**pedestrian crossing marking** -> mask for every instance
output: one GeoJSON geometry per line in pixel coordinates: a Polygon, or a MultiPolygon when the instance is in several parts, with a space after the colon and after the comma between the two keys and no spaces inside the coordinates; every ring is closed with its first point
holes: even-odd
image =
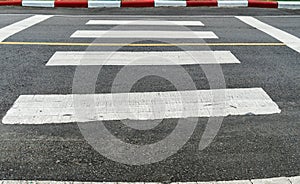
{"type": "Polygon", "coordinates": [[[153,25],[160,26],[170,26],[174,25],[187,26],[204,26],[204,24],[202,22],[198,21],[162,21],[144,20],[90,20],[85,24],[90,25],[142,25],[155,26],[153,25]]]}
{"type": "Polygon", "coordinates": [[[118,30],[120,31],[112,30],[105,31],[91,30],[79,30],[77,31],[71,35],[71,38],[150,38],[163,39],[172,38],[185,39],[192,38],[213,39],[217,39],[218,37],[213,32],[209,31],[156,31],[146,31],[128,30],[124,31],[118,30]]]}
{"type": "Polygon", "coordinates": [[[238,59],[229,51],[178,51],[148,52],[98,52],[94,51],[84,52],[75,52],[56,52],[50,59],[45,66],[49,66],[84,65],[147,65],[180,65],[203,64],[219,64],[240,63],[238,59]],[[138,59],[138,61],[132,62],[138,59]]]}
{"type": "Polygon", "coordinates": [[[160,92],[126,93],[90,94],[76,94],[60,95],[56,94],[48,95],[21,95],[6,114],[2,121],[5,124],[43,124],[60,123],[83,122],[110,120],[121,120],[125,119],[136,120],[146,120],[176,118],[201,117],[213,117],[233,115],[245,115],[249,114],[253,115],[270,114],[279,113],[280,110],[276,103],[269,97],[263,89],[259,88],[238,88],[236,89],[224,89],[202,90],[182,91],[160,92]],[[85,112],[84,116],[78,115],[78,112],[85,112]]]}
{"type": "MultiPolygon", "coordinates": [[[[228,115],[267,114],[279,113],[280,110],[275,102],[260,88],[240,88],[236,89],[219,89],[169,92],[120,93],[112,94],[75,94],[61,95],[57,94],[41,95],[21,95],[7,113],[3,119],[3,123],[10,124],[36,124],[59,123],[82,122],[101,120],[120,120],[125,119],[142,120],[172,118],[201,117],[228,116],[228,115]],[[80,111],[96,110],[96,113],[92,114],[84,119],[76,117],[76,109],[74,104],[78,98],[82,100],[82,104],[78,107],[80,111]],[[218,94],[224,95],[224,98],[213,101],[209,101],[218,94]],[[89,103],[84,99],[93,99],[95,103],[95,107],[91,107],[89,103]],[[117,99],[125,99],[130,98],[130,106],[121,100],[114,101],[117,99]],[[163,107],[167,108],[164,114],[159,113],[163,107]],[[163,98],[158,102],[150,99],[163,98]],[[113,105],[120,107],[116,112],[113,105]],[[159,108],[150,108],[154,105],[159,108]],[[128,106],[132,111],[128,111],[128,106]],[[180,109],[184,106],[184,110],[180,109]]],[[[175,64],[183,65],[188,64],[199,64],[194,61],[199,60],[204,64],[217,64],[240,63],[238,59],[229,51],[199,51],[133,52],[79,52],[56,52],[46,65],[48,66],[71,65],[106,65],[105,58],[111,55],[109,65],[137,65],[130,62],[133,58],[147,56],[154,56],[165,57],[175,64]],[[195,60],[187,58],[190,54],[195,60]]],[[[104,31],[92,30],[78,30],[70,37],[75,38],[181,38],[218,38],[212,31],[137,31],[133,30],[129,31],[113,30],[104,31]]],[[[88,25],[105,24],[127,24],[127,21],[111,22],[100,20],[92,20],[87,23],[88,25]]],[[[151,60],[142,61],[141,65],[169,65],[171,64],[159,61],[151,60]]],[[[187,24],[191,25],[197,22],[198,26],[203,26],[200,21],[186,21],[179,24],[187,24]]],[[[162,24],[162,22],[156,21],[146,21],[145,25],[162,24]]],[[[145,46],[149,44],[124,44],[124,46],[145,46]]],[[[223,43],[186,43],[189,44],[199,44],[206,45],[223,43]]],[[[101,45],[106,43],[92,43],[89,45],[101,45]]],[[[162,46],[163,44],[156,44],[156,46],[162,46]]],[[[255,45],[260,43],[252,43],[255,45]]]]}

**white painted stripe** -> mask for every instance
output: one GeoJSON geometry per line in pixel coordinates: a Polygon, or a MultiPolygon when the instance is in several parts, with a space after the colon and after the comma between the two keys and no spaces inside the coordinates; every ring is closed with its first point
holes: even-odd
{"type": "MultiPolygon", "coordinates": [[[[198,182],[194,184],[252,184],[251,181],[247,180],[234,180],[232,181],[220,181],[216,182],[218,181],[208,182],[198,182]]],[[[191,183],[187,183],[185,184],[189,184],[191,183]]],[[[173,182],[172,184],[174,184],[173,182]]]]}
{"type": "Polygon", "coordinates": [[[218,1],[218,7],[248,7],[248,1],[247,1],[241,0],[243,1],[233,0],[232,1],[230,0],[228,1],[218,1]]]}
{"type": "Polygon", "coordinates": [[[88,8],[92,8],[105,7],[121,7],[121,1],[109,1],[105,0],[101,1],[102,0],[98,1],[99,0],[95,1],[88,1],[88,8]]]}
{"type": "Polygon", "coordinates": [[[0,42],[1,42],[7,38],[17,33],[30,27],[47,19],[53,16],[51,15],[36,15],[31,17],[30,17],[20,21],[12,24],[3,28],[0,29],[0,42]]]}
{"type": "Polygon", "coordinates": [[[88,52],[56,52],[50,59],[46,65],[49,66],[72,65],[181,65],[204,64],[221,64],[236,63],[240,63],[238,59],[229,51],[196,51],[162,52],[99,52],[92,51],[88,52]],[[139,60],[136,62],[137,58],[139,60]]]}
{"type": "Polygon", "coordinates": [[[289,47],[300,53],[300,40],[299,38],[288,33],[279,29],[262,22],[252,17],[248,16],[236,16],[236,18],[237,18],[249,25],[256,28],[257,29],[266,33],[287,45],[289,47]]]}
{"type": "Polygon", "coordinates": [[[284,177],[279,177],[279,178],[263,179],[255,179],[251,180],[252,184],[270,184],[268,183],[275,184],[291,184],[290,180],[288,178],[284,177]]]}
{"type": "MultiPolygon", "coordinates": [[[[286,181],[290,181],[289,182],[288,184],[299,184],[298,180],[293,180],[296,178],[300,178],[300,176],[297,176],[293,177],[287,177],[267,178],[261,179],[241,180],[221,181],[195,182],[173,182],[170,184],[254,184],[254,182],[256,182],[255,184],[260,180],[262,181],[258,184],[282,184],[286,183],[286,181]],[[284,183],[278,183],[278,181],[283,181],[284,183]]],[[[163,184],[160,182],[84,182],[64,181],[34,181],[26,180],[28,181],[22,180],[0,180],[0,184],[18,184],[22,183],[39,184],[90,184],[163,184]]]]}
{"type": "MultiPolygon", "coordinates": [[[[25,181],[19,180],[21,181],[14,180],[16,181],[10,180],[6,180],[8,181],[2,181],[3,183],[0,184],[164,184],[160,182],[85,182],[61,181],[25,181]]],[[[212,182],[182,182],[170,183],[173,184],[253,184],[248,180],[236,180],[232,181],[228,181],[212,182]]],[[[266,183],[269,184],[274,184],[272,183],[266,183]]],[[[263,184],[265,184],[264,182],[263,184]]],[[[1,182],[1,179],[0,181],[1,182]]]]}
{"type": "Polygon", "coordinates": [[[53,1],[51,0],[52,1],[47,0],[37,1],[31,0],[27,1],[29,0],[23,0],[22,2],[22,6],[35,7],[54,7],[54,0],[53,1]]]}
{"type": "Polygon", "coordinates": [[[292,184],[300,184],[300,176],[293,176],[295,177],[290,177],[289,180],[290,180],[292,184]]]}
{"type": "Polygon", "coordinates": [[[112,30],[106,31],[95,31],[79,30],[74,33],[71,37],[74,38],[124,38],[183,38],[181,39],[190,38],[200,38],[215,39],[219,38],[212,32],[208,31],[193,31],[195,32],[189,31],[110,31],[112,30]]]}
{"type": "Polygon", "coordinates": [[[167,6],[173,7],[177,7],[181,6],[186,7],[187,4],[185,0],[183,1],[175,0],[171,1],[173,0],[169,1],[171,0],[155,0],[155,7],[169,7],[167,6]]]}
{"type": "Polygon", "coordinates": [[[298,1],[278,1],[278,8],[283,9],[300,9],[300,2],[298,1]]]}
{"type": "Polygon", "coordinates": [[[198,21],[161,21],[143,20],[91,20],[86,23],[88,25],[161,25],[159,26],[167,25],[173,25],[190,26],[204,26],[204,24],[202,22],[198,21]]]}
{"type": "Polygon", "coordinates": [[[80,94],[58,95],[21,95],[6,114],[2,121],[5,124],[42,124],[57,123],[84,122],[100,120],[120,120],[124,119],[141,120],[153,119],[174,118],[199,117],[238,115],[255,114],[253,115],[279,113],[280,111],[277,105],[267,94],[262,88],[242,88],[240,89],[225,89],[203,90],[184,91],[162,92],[126,93],[100,94],[80,94]],[[89,112],[83,116],[78,116],[78,112],[89,112]],[[93,102],[93,106],[91,108],[91,102],[93,102]]]}

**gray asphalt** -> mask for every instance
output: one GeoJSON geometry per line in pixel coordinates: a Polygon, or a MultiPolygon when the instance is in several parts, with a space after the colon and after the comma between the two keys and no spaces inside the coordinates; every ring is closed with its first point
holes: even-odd
{"type": "MultiPolygon", "coordinates": [[[[242,63],[222,65],[223,72],[227,88],[262,87],[283,111],[279,114],[254,116],[225,116],[222,126],[214,140],[206,149],[200,152],[197,148],[208,118],[198,118],[198,124],[191,138],[185,146],[172,156],[158,163],[139,166],[124,165],[107,159],[96,151],[85,140],[76,123],[57,125],[8,125],[0,124],[0,179],[18,179],[100,181],[202,181],[244,179],[300,175],[300,100],[299,96],[300,86],[300,54],[285,46],[226,46],[196,47],[187,46],[182,48],[172,47],[123,47],[118,50],[132,51],[155,50],[163,51],[170,50],[230,50],[242,63]]],[[[189,27],[192,31],[201,30],[212,31],[219,36],[219,40],[203,40],[208,43],[221,42],[269,42],[280,43],[276,39],[245,24],[232,16],[224,17],[224,15],[250,15],[294,35],[300,37],[299,11],[270,9],[188,8],[102,9],[54,9],[9,7],[0,7],[0,28],[37,13],[58,15],[14,35],[4,41],[49,42],[91,42],[95,40],[69,38],[77,30],[108,30],[114,26],[85,26],[86,22],[91,19],[129,19],[124,15],[148,15],[140,18],[167,20],[201,20],[206,27],[189,27]],[[151,17],[151,15],[178,15],[170,17],[151,17]]],[[[79,46],[0,45],[0,118],[2,118],[18,97],[25,94],[71,94],[75,67],[70,66],[58,67],[46,67],[45,64],[56,51],[115,50],[115,47],[100,47],[90,48],[79,46]]],[[[137,144],[148,144],[162,139],[170,133],[177,123],[178,119],[166,119],[157,127],[152,130],[142,131],[131,129],[117,121],[108,121],[104,123],[115,136],[126,142],[137,144]]],[[[158,77],[150,76],[139,80],[130,91],[167,91],[176,89],[169,81],[158,77]]],[[[123,66],[107,66],[102,68],[97,80],[96,93],[111,93],[112,82],[123,66]]],[[[210,89],[204,73],[199,66],[183,66],[193,80],[198,89],[210,89]]],[[[111,43],[131,43],[130,39],[101,39],[96,42],[111,43]]],[[[177,71],[175,66],[161,67],[152,66],[151,70],[161,70],[172,73],[177,71]]],[[[159,40],[163,42],[197,42],[197,40],[159,40]]],[[[145,40],[138,43],[160,43],[157,41],[145,40]]],[[[141,66],[134,66],[134,70],[146,69],[141,66]]],[[[135,26],[133,30],[146,28],[142,26],[135,26]]],[[[156,29],[167,29],[162,26],[156,29]]],[[[130,85],[124,82],[124,86],[130,85]]]]}

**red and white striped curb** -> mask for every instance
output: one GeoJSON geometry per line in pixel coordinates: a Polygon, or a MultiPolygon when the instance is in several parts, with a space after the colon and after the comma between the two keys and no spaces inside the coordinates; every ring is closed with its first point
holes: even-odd
{"type": "MultiPolygon", "coordinates": [[[[296,176],[294,177],[280,177],[276,178],[260,179],[242,180],[222,181],[201,182],[174,182],[170,184],[300,184],[300,176],[296,176]]],[[[163,184],[159,182],[84,182],[64,181],[37,181],[11,180],[0,180],[0,184],[163,184]]]]}
{"type": "Polygon", "coordinates": [[[270,8],[293,9],[300,9],[300,1],[279,1],[257,0],[197,0],[0,0],[0,6],[3,5],[29,6],[30,7],[74,7],[89,8],[112,7],[180,7],[178,6],[187,7],[203,6],[224,7],[253,7],[270,8]]]}

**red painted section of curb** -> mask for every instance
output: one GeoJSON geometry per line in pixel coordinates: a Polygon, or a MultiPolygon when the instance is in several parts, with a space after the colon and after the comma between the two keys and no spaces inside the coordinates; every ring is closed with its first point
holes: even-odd
{"type": "Polygon", "coordinates": [[[217,0],[187,0],[186,3],[187,3],[187,7],[190,7],[195,6],[193,7],[200,6],[218,6],[218,4],[217,0]]]}
{"type": "Polygon", "coordinates": [[[21,6],[22,4],[22,0],[0,0],[0,6],[21,6]]]}
{"type": "Polygon", "coordinates": [[[248,0],[248,7],[254,7],[269,8],[278,8],[278,2],[274,1],[264,1],[252,0],[248,0]]]}
{"type": "Polygon", "coordinates": [[[88,0],[55,0],[54,6],[57,7],[71,7],[86,8],[88,7],[88,0]]]}
{"type": "Polygon", "coordinates": [[[121,3],[121,7],[154,7],[154,0],[122,0],[121,3]]]}

